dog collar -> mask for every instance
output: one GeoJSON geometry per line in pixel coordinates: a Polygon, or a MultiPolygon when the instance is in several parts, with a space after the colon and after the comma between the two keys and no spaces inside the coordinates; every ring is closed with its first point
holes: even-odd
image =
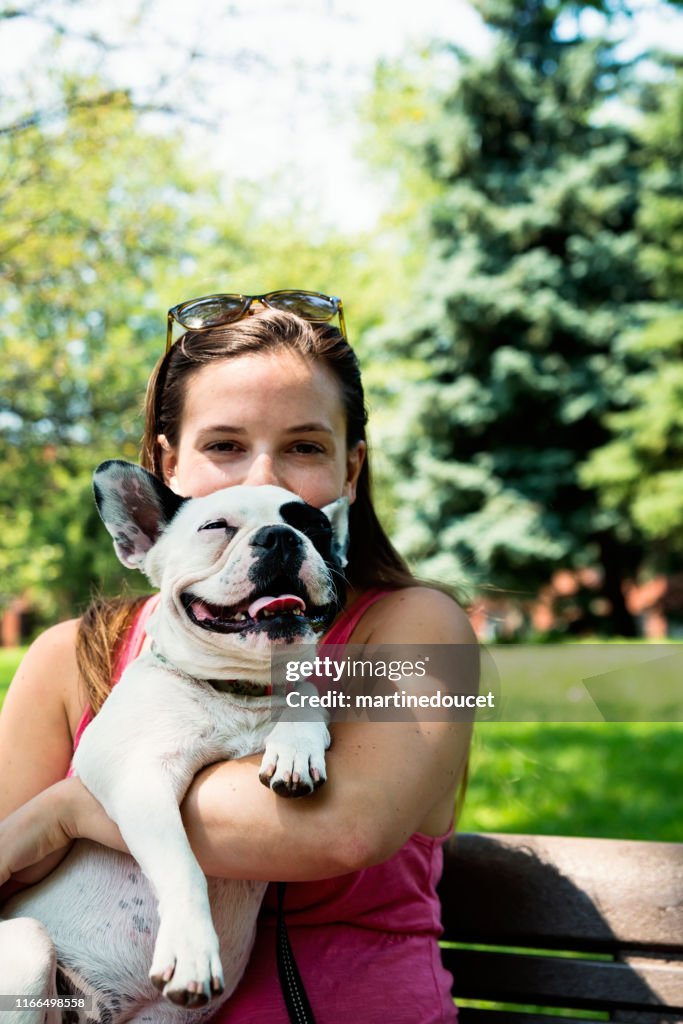
{"type": "Polygon", "coordinates": [[[193,682],[204,682],[217,691],[235,695],[257,697],[272,696],[272,685],[255,683],[248,680],[234,679],[201,679],[188,673],[181,669],[160,652],[153,643],[151,649],[152,654],[166,669],[171,671],[178,676],[193,682]]]}
{"type": "Polygon", "coordinates": [[[272,686],[269,684],[259,684],[244,680],[216,680],[210,679],[204,681],[218,691],[238,695],[252,696],[259,697],[272,695],[272,686]]]}

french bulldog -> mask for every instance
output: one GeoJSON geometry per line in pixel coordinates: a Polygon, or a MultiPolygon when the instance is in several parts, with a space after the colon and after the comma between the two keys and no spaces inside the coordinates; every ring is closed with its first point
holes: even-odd
{"type": "MultiPolygon", "coordinates": [[[[131,1021],[158,1024],[202,1020],[231,995],[244,971],[254,939],[257,915],[267,883],[206,879],[190,847],[178,808],[196,773],[206,765],[264,750],[259,779],[282,797],[308,794],[325,781],[325,753],[330,741],[325,719],[275,721],[270,687],[272,649],[295,643],[315,643],[343,604],[343,570],[348,537],[348,501],[344,497],[318,511],[290,492],[274,486],[233,487],[196,499],[181,498],[140,467],[114,459],[99,466],[93,478],[97,506],[122,564],[142,571],[161,594],[146,631],[152,644],[129,665],[83,736],[73,760],[73,770],[118,825],[131,857],[81,839],[45,881],[11,899],[4,909],[0,925],[0,991],[50,998],[59,992],[92,997],[92,1010],[69,1009],[63,1020],[115,1024],[131,1021]],[[9,957],[28,942],[27,956],[9,957]],[[29,980],[20,976],[27,961],[32,972],[29,980]]],[[[51,1024],[67,1011],[42,1006],[2,1014],[7,1024],[51,1024]]]]}

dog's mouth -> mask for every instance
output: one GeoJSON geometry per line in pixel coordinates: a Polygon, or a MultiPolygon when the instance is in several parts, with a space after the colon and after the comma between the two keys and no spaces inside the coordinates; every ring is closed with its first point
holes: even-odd
{"type": "Polygon", "coordinates": [[[333,604],[321,606],[312,604],[301,584],[285,577],[272,580],[267,586],[267,592],[258,593],[235,605],[227,606],[212,604],[187,591],[182,596],[182,602],[187,614],[193,623],[206,630],[221,633],[240,633],[258,631],[296,633],[312,629],[317,632],[324,629],[332,620],[337,607],[333,604]]]}

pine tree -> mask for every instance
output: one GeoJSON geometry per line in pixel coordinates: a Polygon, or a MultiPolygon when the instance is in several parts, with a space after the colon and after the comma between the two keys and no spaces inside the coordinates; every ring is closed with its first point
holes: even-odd
{"type": "Polygon", "coordinates": [[[603,596],[612,612],[603,626],[624,636],[635,631],[622,594],[622,579],[635,573],[643,557],[642,537],[619,507],[602,508],[593,489],[579,480],[578,464],[608,437],[605,415],[626,406],[625,382],[643,361],[621,344],[624,333],[639,323],[639,305],[651,297],[650,279],[638,259],[637,215],[641,199],[638,139],[624,123],[608,121],[604,104],[620,89],[625,73],[604,38],[583,38],[576,5],[546,0],[478,0],[476,5],[497,36],[490,56],[476,59],[456,51],[452,80],[442,99],[441,115],[422,133],[421,158],[440,190],[429,202],[430,240],[424,277],[413,295],[412,314],[391,330],[391,351],[423,362],[429,375],[409,390],[386,447],[398,466],[396,540],[424,573],[444,579],[465,578],[531,595],[560,566],[600,565],[603,596]]]}
{"type": "Polygon", "coordinates": [[[683,149],[683,73],[680,69],[674,78],[667,76],[646,89],[649,111],[641,132],[645,144],[644,177],[646,188],[637,223],[642,237],[641,263],[651,279],[655,300],[649,308],[650,320],[646,327],[624,340],[631,350],[647,360],[647,368],[627,382],[632,407],[607,419],[613,437],[607,445],[593,453],[581,476],[586,484],[597,487],[605,508],[622,510],[647,537],[652,567],[659,570],[680,569],[683,540],[683,177],[680,160],[683,149]]]}

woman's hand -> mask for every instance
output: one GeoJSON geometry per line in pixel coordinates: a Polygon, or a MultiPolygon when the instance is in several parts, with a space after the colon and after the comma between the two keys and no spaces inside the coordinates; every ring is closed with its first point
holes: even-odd
{"type": "Polygon", "coordinates": [[[116,826],[108,817],[102,807],[76,776],[59,781],[30,800],[0,823],[0,900],[6,898],[23,885],[31,885],[41,880],[59,864],[76,838],[88,838],[123,851],[127,849],[116,826]]]}
{"type": "MultiPolygon", "coordinates": [[[[11,879],[13,883],[32,884],[42,879],[62,860],[71,845],[72,837],[67,831],[66,824],[68,797],[72,780],[68,779],[57,783],[42,792],[19,808],[0,823],[0,887],[11,879]]],[[[1,888],[0,895],[6,895],[1,888]]]]}

